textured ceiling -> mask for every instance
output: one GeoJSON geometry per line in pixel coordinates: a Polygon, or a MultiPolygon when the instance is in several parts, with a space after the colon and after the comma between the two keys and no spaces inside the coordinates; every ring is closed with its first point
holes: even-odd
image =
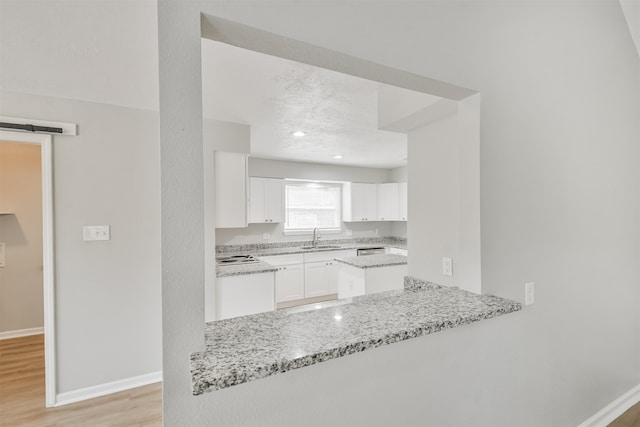
{"type": "MultiPolygon", "coordinates": [[[[414,108],[422,108],[437,101],[437,97],[383,85],[379,83],[203,39],[202,44],[203,94],[203,115],[208,118],[251,125],[251,154],[257,157],[372,167],[391,168],[405,165],[407,156],[406,135],[378,129],[378,93],[380,88],[395,92],[394,100],[401,100],[403,96],[422,97],[423,101],[414,108]],[[307,135],[298,139],[290,134],[298,129],[307,135]],[[336,154],[342,155],[343,159],[333,159],[336,154]]],[[[394,107],[386,105],[386,110],[394,107]]]]}

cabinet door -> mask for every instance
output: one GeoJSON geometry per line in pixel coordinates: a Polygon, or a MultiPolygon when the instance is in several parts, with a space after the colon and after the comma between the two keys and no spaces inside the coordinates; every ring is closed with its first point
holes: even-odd
{"type": "Polygon", "coordinates": [[[378,213],[380,221],[394,221],[399,219],[399,188],[398,183],[385,183],[381,184],[378,184],[378,213]]]}
{"type": "Polygon", "coordinates": [[[408,220],[408,189],[407,182],[402,182],[398,184],[398,192],[399,214],[399,220],[404,221],[408,220]]]}
{"type": "Polygon", "coordinates": [[[249,223],[261,223],[266,222],[266,218],[267,218],[265,209],[266,203],[265,182],[265,178],[253,177],[249,178],[250,183],[249,190],[249,223]]]}
{"type": "Polygon", "coordinates": [[[378,212],[377,189],[377,184],[362,184],[364,188],[363,202],[365,211],[365,221],[376,221],[379,219],[378,212]]]}
{"type": "Polygon", "coordinates": [[[216,151],[214,154],[215,182],[215,198],[216,202],[215,213],[216,217],[215,222],[217,228],[232,228],[247,227],[248,223],[247,206],[247,188],[248,184],[247,169],[247,155],[243,153],[236,153],[216,151]]]}
{"type": "Polygon", "coordinates": [[[274,273],[261,273],[241,276],[231,276],[216,279],[216,318],[217,320],[275,310],[274,299],[274,273]]]}
{"type": "Polygon", "coordinates": [[[268,222],[279,223],[284,222],[284,180],[280,179],[265,179],[264,183],[265,193],[265,206],[266,218],[268,222]]]}
{"type": "Polygon", "coordinates": [[[284,222],[284,180],[280,179],[254,177],[250,177],[249,218],[249,223],[277,223],[284,222]]]}
{"type": "Polygon", "coordinates": [[[328,292],[330,294],[338,294],[338,279],[339,263],[335,261],[330,261],[327,272],[328,292]]]}
{"type": "Polygon", "coordinates": [[[351,205],[345,209],[345,212],[349,212],[349,216],[344,219],[346,221],[373,221],[377,220],[377,184],[359,183],[350,183],[348,186],[348,193],[349,197],[345,198],[345,203],[349,203],[351,205]]]}
{"type": "Polygon", "coordinates": [[[305,298],[327,295],[330,293],[329,290],[328,276],[330,268],[329,261],[323,262],[305,263],[305,270],[304,274],[305,284],[305,298]]]}
{"type": "Polygon", "coordinates": [[[356,183],[351,183],[351,197],[350,201],[351,205],[351,209],[352,221],[363,221],[366,214],[366,210],[364,202],[364,197],[365,189],[364,184],[356,183]]]}
{"type": "Polygon", "coordinates": [[[304,269],[302,264],[295,265],[280,266],[275,275],[276,302],[280,302],[296,300],[305,298],[304,291],[304,269]]]}

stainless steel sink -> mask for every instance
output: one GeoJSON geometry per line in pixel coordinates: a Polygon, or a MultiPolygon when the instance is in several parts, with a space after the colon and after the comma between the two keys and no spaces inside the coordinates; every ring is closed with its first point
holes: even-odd
{"type": "Polygon", "coordinates": [[[317,249],[338,249],[342,247],[338,245],[318,245],[316,246],[304,246],[300,248],[304,250],[317,249]]]}

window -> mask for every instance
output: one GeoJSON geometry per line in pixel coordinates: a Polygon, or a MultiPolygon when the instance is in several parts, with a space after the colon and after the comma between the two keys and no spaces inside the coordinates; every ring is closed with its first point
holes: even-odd
{"type": "Polygon", "coordinates": [[[285,184],[285,220],[284,231],[291,234],[309,232],[315,228],[327,231],[332,230],[339,231],[341,227],[341,188],[340,184],[294,182],[285,184]]]}

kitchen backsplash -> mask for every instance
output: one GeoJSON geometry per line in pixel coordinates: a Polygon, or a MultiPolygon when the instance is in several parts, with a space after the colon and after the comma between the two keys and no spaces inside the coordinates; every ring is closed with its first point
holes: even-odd
{"type": "MultiPolygon", "coordinates": [[[[287,242],[294,241],[298,243],[312,239],[310,235],[283,235],[283,224],[250,224],[247,228],[240,228],[216,229],[216,245],[233,245],[256,244],[287,242]]],[[[343,223],[341,233],[321,234],[321,240],[339,239],[364,238],[386,236],[392,236],[406,238],[406,223],[400,222],[356,222],[352,223],[343,223]]]]}
{"type": "MultiPolygon", "coordinates": [[[[265,250],[266,249],[289,247],[297,247],[301,245],[311,245],[313,241],[308,240],[285,241],[266,243],[254,243],[227,245],[216,245],[216,253],[241,252],[265,250]]],[[[373,244],[406,245],[408,239],[389,236],[383,237],[370,237],[350,238],[328,239],[321,239],[322,245],[345,244],[351,243],[366,244],[373,244]]]]}

